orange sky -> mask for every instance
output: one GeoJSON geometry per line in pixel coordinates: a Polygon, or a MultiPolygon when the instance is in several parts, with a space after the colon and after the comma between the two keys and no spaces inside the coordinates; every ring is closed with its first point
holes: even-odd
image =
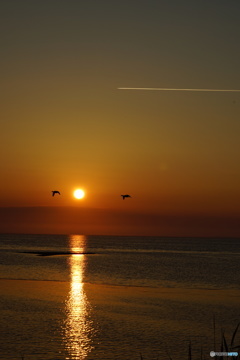
{"type": "Polygon", "coordinates": [[[165,4],[158,1],[152,1],[144,5],[136,1],[113,4],[109,1],[83,3],[77,2],[44,1],[33,4],[26,0],[20,1],[1,2],[0,7],[4,55],[0,60],[3,76],[2,80],[0,178],[0,203],[1,211],[0,232],[33,232],[107,234],[206,235],[240,236],[240,230],[235,219],[240,219],[240,93],[228,93],[131,92],[116,90],[121,86],[144,87],[239,89],[240,31],[239,17],[240,7],[238,3],[213,2],[203,1],[197,5],[185,0],[180,3],[172,0],[165,4]],[[79,202],[71,194],[75,188],[85,188],[87,197],[79,202]],[[61,225],[53,214],[57,207],[61,212],[61,225]],[[51,190],[61,190],[61,197],[51,197],[51,190]],[[121,201],[121,193],[129,193],[134,197],[121,201]],[[34,207],[32,218],[28,221],[27,207],[34,207]],[[15,207],[23,208],[21,214],[15,207]],[[47,211],[51,206],[53,213],[47,211]]]}

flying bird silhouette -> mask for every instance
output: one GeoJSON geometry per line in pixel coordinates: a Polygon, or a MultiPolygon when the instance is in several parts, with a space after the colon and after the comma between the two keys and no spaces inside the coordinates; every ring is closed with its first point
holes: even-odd
{"type": "Polygon", "coordinates": [[[125,195],[121,195],[124,201],[125,198],[131,198],[131,196],[127,194],[125,195]]]}
{"type": "Polygon", "coordinates": [[[60,192],[58,191],[52,191],[52,196],[56,195],[54,194],[59,194],[60,196],[60,192]]]}

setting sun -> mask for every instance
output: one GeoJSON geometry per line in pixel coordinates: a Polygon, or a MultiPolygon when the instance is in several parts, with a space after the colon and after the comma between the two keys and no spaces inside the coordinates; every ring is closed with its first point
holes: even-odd
{"type": "Polygon", "coordinates": [[[84,198],[85,194],[85,192],[81,189],[76,189],[73,194],[76,199],[80,199],[84,198]]]}

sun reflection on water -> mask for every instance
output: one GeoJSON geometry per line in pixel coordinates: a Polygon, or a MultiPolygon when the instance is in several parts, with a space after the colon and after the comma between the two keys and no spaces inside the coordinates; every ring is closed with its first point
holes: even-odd
{"type": "Polygon", "coordinates": [[[64,335],[65,344],[68,355],[67,359],[71,359],[84,360],[92,349],[91,342],[91,338],[94,331],[93,325],[90,318],[90,313],[91,309],[84,290],[83,277],[85,265],[86,255],[79,255],[86,250],[86,237],[82,235],[71,235],[69,238],[69,244],[70,250],[73,254],[70,256],[69,260],[71,280],[69,294],[66,303],[66,307],[67,319],[66,319],[64,335]]]}

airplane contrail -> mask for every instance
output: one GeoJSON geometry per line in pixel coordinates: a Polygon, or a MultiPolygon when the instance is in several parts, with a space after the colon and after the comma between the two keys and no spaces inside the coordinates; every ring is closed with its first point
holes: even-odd
{"type": "Polygon", "coordinates": [[[158,91],[180,91],[199,92],[240,92],[240,90],[238,89],[190,89],[172,88],[142,88],[124,87],[119,87],[118,90],[139,90],[158,91]]]}

